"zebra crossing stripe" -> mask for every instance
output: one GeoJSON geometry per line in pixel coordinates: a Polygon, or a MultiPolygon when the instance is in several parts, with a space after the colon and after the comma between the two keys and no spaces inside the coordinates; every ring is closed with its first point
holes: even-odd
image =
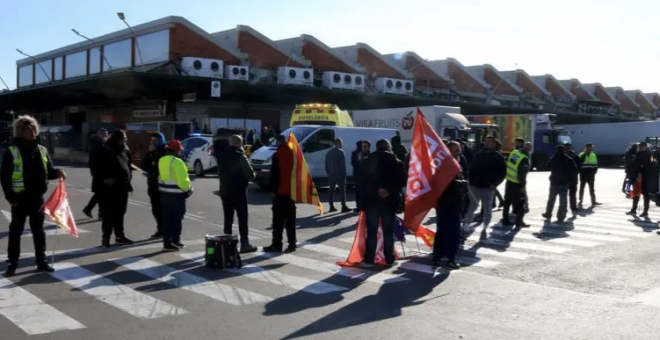
{"type": "Polygon", "coordinates": [[[479,244],[483,244],[495,246],[499,246],[524,249],[535,251],[552,253],[559,254],[569,252],[573,249],[558,246],[540,245],[541,244],[518,242],[515,240],[510,241],[492,238],[481,239],[479,235],[473,234],[467,239],[479,244]]]}
{"type": "Polygon", "coordinates": [[[407,278],[397,275],[382,272],[380,273],[360,268],[351,267],[347,268],[340,267],[333,263],[287,254],[277,254],[265,252],[256,253],[254,257],[263,257],[287,264],[311,270],[333,275],[339,275],[353,279],[362,280],[378,284],[397,282],[410,281],[407,278]]]}
{"type": "Polygon", "coordinates": [[[29,335],[35,335],[67,330],[83,329],[86,326],[82,324],[51,306],[47,304],[36,296],[30,293],[2,276],[0,276],[0,314],[6,318],[29,335]]]}
{"type": "MultiPolygon", "coordinates": [[[[273,270],[268,270],[259,266],[249,265],[245,265],[239,269],[226,269],[227,271],[255,280],[275,285],[287,287],[295,290],[304,291],[309,293],[318,295],[342,291],[346,291],[347,288],[298,276],[290,275],[273,270]]],[[[185,259],[197,262],[203,261],[203,257],[193,253],[178,253],[178,255],[185,259]]]]}
{"type": "MultiPolygon", "coordinates": [[[[523,232],[540,233],[544,235],[551,235],[559,237],[564,237],[567,235],[570,237],[582,238],[606,242],[622,242],[630,240],[622,237],[615,236],[592,234],[583,233],[571,231],[563,230],[558,230],[555,228],[548,228],[531,226],[531,227],[521,229],[520,232],[523,233],[523,232]]],[[[507,227],[495,226],[495,228],[505,228],[507,227]]],[[[521,234],[520,233],[516,235],[516,237],[521,234]]]]}
{"type": "Polygon", "coordinates": [[[643,231],[642,227],[633,224],[633,220],[626,220],[624,216],[609,217],[595,216],[590,215],[587,217],[580,217],[574,220],[565,222],[566,223],[561,224],[553,222],[548,222],[540,218],[534,217],[530,217],[528,223],[539,226],[549,225],[552,226],[556,226],[565,229],[573,226],[577,227],[584,226],[593,226],[606,229],[610,229],[626,231],[643,231]]]}
{"type": "Polygon", "coordinates": [[[127,286],[119,284],[105,277],[96,274],[84,268],[72,263],[60,263],[55,265],[56,271],[50,275],[63,282],[92,296],[105,303],[141,319],[152,319],[177,315],[187,314],[188,311],[139,292],[127,286]]]}
{"type": "Polygon", "coordinates": [[[651,236],[651,234],[642,232],[642,228],[633,226],[629,226],[633,229],[637,229],[637,231],[629,230],[622,230],[612,229],[605,226],[596,222],[588,222],[584,223],[576,221],[571,224],[547,223],[533,221],[537,225],[542,225],[546,228],[550,228],[563,229],[574,227],[577,231],[587,231],[589,232],[623,236],[641,238],[651,236]],[[595,224],[595,226],[590,226],[595,224]]]}
{"type": "Polygon", "coordinates": [[[130,270],[151,278],[191,292],[206,296],[212,299],[235,306],[239,306],[260,303],[266,303],[273,300],[269,297],[240,288],[233,287],[190,274],[142,257],[137,256],[125,258],[110,260],[130,270]]]}
{"type": "MultiPolygon", "coordinates": [[[[555,244],[559,244],[575,246],[588,247],[593,247],[598,246],[603,244],[600,243],[589,241],[571,239],[563,238],[555,238],[545,239],[536,237],[536,236],[524,233],[517,233],[511,236],[515,239],[527,240],[536,241],[543,241],[544,243],[555,244]]],[[[489,229],[491,235],[496,235],[500,237],[507,237],[507,232],[501,230],[497,230],[489,229]]]]}
{"type": "MultiPolygon", "coordinates": [[[[47,236],[60,235],[69,235],[63,230],[58,230],[59,228],[57,225],[50,221],[49,221],[47,217],[44,223],[44,231],[47,236]]],[[[2,213],[7,221],[11,223],[12,219],[11,216],[11,212],[3,210],[2,209],[2,213]]],[[[31,236],[32,234],[27,226],[22,235],[25,236],[31,236]]],[[[84,233],[88,233],[89,231],[82,229],[78,229],[78,233],[80,234],[84,233]]]]}

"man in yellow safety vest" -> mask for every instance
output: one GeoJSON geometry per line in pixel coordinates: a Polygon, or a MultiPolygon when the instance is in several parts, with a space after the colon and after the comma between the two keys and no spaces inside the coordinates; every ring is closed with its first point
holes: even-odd
{"type": "Polygon", "coordinates": [[[595,181],[595,176],[598,170],[598,162],[596,154],[593,151],[593,143],[587,143],[583,152],[579,153],[580,165],[579,164],[580,173],[579,206],[582,207],[583,203],[583,198],[585,186],[588,184],[591,201],[591,206],[601,205],[596,200],[594,183],[595,181]]]}
{"type": "Polygon", "coordinates": [[[48,189],[48,181],[59,178],[66,179],[63,171],[54,169],[46,148],[38,143],[39,125],[33,117],[24,115],[17,118],[13,123],[14,140],[3,157],[0,169],[0,180],[5,196],[11,207],[11,221],[9,225],[8,252],[8,266],[5,273],[6,278],[15,275],[20,254],[20,240],[24,230],[26,220],[29,218],[30,226],[34,244],[36,262],[38,270],[46,272],[53,272],[54,270],[48,263],[46,259],[46,240],[44,228],[44,215],[41,209],[44,203],[44,195],[48,189]]]}
{"type": "Polygon", "coordinates": [[[525,212],[526,188],[526,180],[531,164],[529,157],[529,153],[531,150],[531,143],[526,143],[521,138],[516,140],[516,145],[521,147],[513,151],[509,156],[507,162],[507,167],[505,191],[505,197],[503,211],[502,225],[509,226],[512,224],[509,218],[509,208],[511,205],[513,212],[516,216],[515,226],[519,228],[530,227],[523,220],[525,212]]]}
{"type": "Polygon", "coordinates": [[[163,251],[177,251],[185,247],[181,242],[180,238],[182,230],[182,223],[186,210],[186,199],[193,193],[193,188],[188,175],[188,171],[185,163],[178,157],[183,148],[179,140],[171,140],[167,145],[167,155],[161,157],[158,163],[158,183],[163,215],[162,221],[163,225],[163,251]]]}

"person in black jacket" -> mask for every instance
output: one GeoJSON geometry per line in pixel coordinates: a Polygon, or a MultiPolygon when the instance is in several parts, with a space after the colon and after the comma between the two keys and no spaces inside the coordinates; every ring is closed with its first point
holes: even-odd
{"type": "MultiPolygon", "coordinates": [[[[650,205],[650,198],[649,193],[655,191],[654,188],[651,188],[647,179],[653,176],[652,172],[657,171],[652,161],[652,155],[646,142],[639,143],[638,151],[634,160],[632,170],[628,181],[634,185],[639,177],[641,177],[641,186],[642,191],[641,193],[644,197],[644,208],[643,212],[639,217],[647,218],[650,205]]],[[[636,214],[640,198],[640,196],[633,197],[633,203],[631,211],[626,214],[637,215],[636,214]]]]}
{"type": "Polygon", "coordinates": [[[569,186],[569,203],[573,218],[575,218],[579,209],[577,201],[578,183],[579,174],[580,170],[580,158],[577,154],[572,148],[572,144],[568,142],[564,144],[566,154],[575,162],[578,171],[575,173],[569,186]]]}
{"type": "MultiPolygon", "coordinates": [[[[460,245],[461,227],[461,216],[462,204],[464,193],[467,189],[467,182],[463,180],[463,171],[456,176],[456,177],[447,187],[438,200],[436,208],[437,217],[436,221],[437,227],[433,246],[432,265],[438,268],[442,257],[447,257],[447,261],[446,265],[448,269],[459,269],[460,267],[456,260],[456,256],[460,245]]],[[[447,145],[453,157],[458,160],[461,153],[460,143],[453,141],[447,145]]]]}
{"type": "Polygon", "coordinates": [[[400,197],[402,189],[406,184],[406,175],[403,164],[391,151],[391,146],[387,140],[381,138],[376,145],[377,150],[369,155],[363,162],[361,169],[362,195],[362,209],[366,212],[367,226],[366,245],[364,257],[364,265],[368,267],[373,266],[377,248],[377,237],[379,224],[383,230],[385,262],[391,266],[395,261],[394,254],[394,239],[393,235],[397,209],[400,203],[400,197]]]}
{"type": "MultiPolygon", "coordinates": [[[[638,169],[635,168],[636,163],[635,162],[636,156],[638,149],[638,143],[634,143],[625,154],[623,158],[625,173],[625,177],[622,186],[622,192],[626,194],[626,185],[629,179],[633,178],[637,178],[637,173],[634,172],[638,169]]],[[[635,183],[630,183],[633,184],[635,183]]]]}
{"type": "Polygon", "coordinates": [[[492,216],[492,204],[495,194],[496,188],[504,181],[506,174],[506,163],[503,157],[499,152],[495,151],[495,141],[493,137],[487,137],[484,143],[484,148],[475,155],[471,167],[469,175],[470,190],[475,198],[471,198],[470,207],[466,216],[466,223],[464,227],[464,231],[468,232],[468,226],[472,221],[480,201],[484,208],[483,223],[486,229],[490,223],[492,216]]]}
{"type": "Polygon", "coordinates": [[[371,142],[368,140],[361,140],[356,143],[356,149],[352,152],[351,157],[351,162],[353,170],[353,178],[355,183],[356,207],[355,211],[357,212],[361,211],[361,198],[362,194],[361,190],[362,186],[360,181],[361,171],[361,167],[362,163],[367,156],[371,153],[371,142]]]}
{"type": "Polygon", "coordinates": [[[218,155],[218,159],[220,186],[220,195],[222,202],[224,217],[224,233],[228,235],[232,234],[234,215],[235,212],[238,218],[240,241],[241,244],[240,249],[240,253],[250,253],[258,249],[250,244],[248,234],[248,206],[247,191],[249,184],[255,177],[255,172],[249,163],[244,151],[242,138],[238,135],[232,135],[229,140],[230,145],[228,150],[218,155]]]}
{"type": "Polygon", "coordinates": [[[134,190],[131,184],[132,178],[132,172],[134,168],[131,154],[126,145],[127,139],[125,132],[121,130],[115,130],[106,142],[102,152],[100,163],[98,176],[101,182],[99,190],[99,202],[103,212],[102,227],[102,247],[110,247],[110,238],[114,230],[116,244],[133,244],[134,242],[125,236],[124,227],[124,216],[127,210],[128,199],[129,193],[134,190]]]}
{"type": "Polygon", "coordinates": [[[550,159],[548,163],[551,173],[549,178],[550,182],[550,190],[545,213],[541,215],[549,221],[552,217],[552,213],[557,196],[559,196],[559,207],[557,213],[558,222],[561,223],[565,220],[567,211],[567,196],[569,187],[578,171],[577,166],[573,160],[565,152],[565,147],[559,144],[556,149],[555,153],[550,159]]]}
{"type": "Polygon", "coordinates": [[[156,221],[156,232],[150,238],[159,238],[163,237],[162,226],[163,213],[158,182],[159,171],[158,164],[160,158],[166,155],[166,143],[164,135],[159,132],[154,132],[151,136],[151,142],[149,146],[149,151],[142,162],[142,169],[147,173],[148,195],[149,196],[153,215],[156,221]]]}
{"type": "MultiPolygon", "coordinates": [[[[89,140],[89,148],[88,165],[90,169],[90,174],[92,177],[92,192],[94,193],[85,207],[82,212],[91,219],[93,216],[92,211],[98,202],[98,198],[95,193],[99,184],[97,179],[95,179],[95,173],[97,172],[99,155],[104,143],[108,137],[108,131],[104,128],[100,128],[89,140]]],[[[102,219],[102,213],[99,208],[99,219],[102,219]]]]}
{"type": "Polygon", "coordinates": [[[54,270],[48,263],[46,257],[46,239],[44,229],[44,215],[41,209],[45,202],[44,195],[48,189],[48,181],[60,178],[64,180],[66,176],[63,171],[53,168],[52,161],[45,147],[38,144],[37,139],[39,132],[39,125],[32,116],[20,116],[13,122],[14,136],[13,143],[4,154],[0,168],[0,182],[6,198],[11,207],[11,221],[9,225],[9,232],[7,252],[8,256],[8,266],[5,273],[6,278],[15,275],[20,255],[20,244],[26,221],[29,217],[30,227],[33,239],[37,269],[46,272],[53,272],[54,270]]]}

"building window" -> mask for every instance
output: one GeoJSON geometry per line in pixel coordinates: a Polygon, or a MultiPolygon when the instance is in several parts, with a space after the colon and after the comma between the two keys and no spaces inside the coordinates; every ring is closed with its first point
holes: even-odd
{"type": "Polygon", "coordinates": [[[76,77],[85,76],[87,73],[87,51],[83,51],[71,54],[66,56],[65,61],[66,65],[65,70],[65,78],[68,79],[76,77]]]}
{"type": "Polygon", "coordinates": [[[30,86],[33,85],[33,66],[35,66],[31,64],[29,65],[23,66],[18,69],[18,87],[30,86]]]}
{"type": "Polygon", "coordinates": [[[142,65],[140,58],[140,54],[145,65],[162,62],[165,62],[169,60],[169,29],[157,32],[148,34],[137,37],[135,48],[135,66],[142,65]]]}
{"type": "Polygon", "coordinates": [[[105,45],[103,49],[103,52],[105,59],[103,63],[103,67],[102,72],[106,72],[110,70],[121,69],[131,67],[131,46],[132,44],[130,39],[128,39],[105,45]]]}
{"type": "Polygon", "coordinates": [[[100,48],[94,48],[89,50],[89,74],[95,74],[100,73],[101,65],[101,53],[100,48]]]}
{"type": "Polygon", "coordinates": [[[42,62],[41,62],[35,66],[35,84],[39,84],[43,83],[50,82],[52,77],[52,60],[47,60],[42,62]]]}
{"type": "Polygon", "coordinates": [[[63,79],[63,57],[58,57],[54,59],[55,68],[54,77],[55,82],[63,79]]]}

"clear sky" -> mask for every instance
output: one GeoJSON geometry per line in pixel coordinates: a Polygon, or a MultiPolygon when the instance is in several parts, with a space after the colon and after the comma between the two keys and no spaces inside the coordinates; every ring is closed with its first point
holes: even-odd
{"type": "Polygon", "coordinates": [[[15,49],[34,55],[80,41],[79,37],[71,33],[71,27],[92,38],[125,28],[115,13],[122,10],[131,26],[170,15],[183,16],[210,33],[234,27],[238,24],[250,26],[274,40],[293,37],[304,33],[313,35],[332,47],[351,45],[357,42],[367,43],[383,54],[411,50],[430,60],[452,57],[467,66],[489,63],[500,70],[523,69],[532,75],[552,74],[559,79],[578,78],[582,83],[599,82],[606,86],[620,86],[626,89],[640,89],[645,92],[660,92],[657,80],[660,75],[660,1],[646,0],[415,0],[214,0],[55,0],[0,0],[0,74],[13,89],[16,84],[16,60],[23,58],[15,49]]]}

